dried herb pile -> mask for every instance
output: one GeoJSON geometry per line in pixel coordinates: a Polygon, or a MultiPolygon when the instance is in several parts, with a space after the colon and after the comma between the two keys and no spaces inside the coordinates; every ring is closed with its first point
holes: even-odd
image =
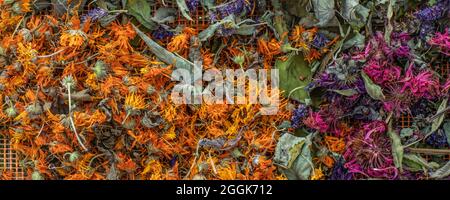
{"type": "MultiPolygon", "coordinates": [[[[28,179],[110,179],[252,179],[313,179],[447,179],[450,174],[450,121],[448,117],[450,80],[450,57],[449,0],[414,1],[410,0],[150,0],[93,0],[0,0],[0,136],[10,139],[28,179]],[[278,115],[261,115],[259,104],[219,104],[177,105],[169,98],[175,82],[170,79],[174,69],[192,69],[193,63],[201,63],[204,69],[279,69],[281,96],[278,115]]],[[[14,171],[1,169],[0,179],[14,179],[14,171]]]]}

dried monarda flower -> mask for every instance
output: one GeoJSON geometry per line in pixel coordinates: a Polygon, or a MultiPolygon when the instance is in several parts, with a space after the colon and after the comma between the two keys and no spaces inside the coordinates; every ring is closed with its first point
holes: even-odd
{"type": "Polygon", "coordinates": [[[366,124],[363,126],[363,130],[356,132],[349,140],[348,147],[344,155],[346,161],[345,167],[349,169],[350,172],[364,175],[368,177],[379,178],[385,178],[392,179],[396,178],[398,173],[396,168],[393,163],[393,159],[391,151],[391,143],[385,132],[387,128],[385,123],[381,121],[375,121],[366,124]]]}

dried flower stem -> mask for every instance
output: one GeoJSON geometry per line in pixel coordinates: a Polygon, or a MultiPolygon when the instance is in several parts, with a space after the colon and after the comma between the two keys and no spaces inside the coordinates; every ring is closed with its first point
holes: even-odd
{"type": "Polygon", "coordinates": [[[214,174],[217,174],[217,171],[214,163],[212,159],[211,153],[209,150],[208,154],[209,156],[209,160],[213,170],[214,174]]]}
{"type": "MultiPolygon", "coordinates": [[[[188,172],[183,179],[187,179],[189,176],[196,163],[199,156],[199,154],[200,142],[198,142],[197,145],[196,149],[195,156],[194,160],[188,172]]],[[[200,141],[202,140],[198,140],[200,141]]]]}
{"type": "Polygon", "coordinates": [[[76,130],[75,124],[72,117],[72,110],[71,93],[71,85],[69,82],[67,85],[68,92],[69,110],[69,120],[72,128],[74,132],[78,142],[83,149],[84,151],[88,151],[88,150],[81,140],[81,139],[76,130]]]}
{"type": "Polygon", "coordinates": [[[448,107],[443,110],[438,112],[434,115],[428,118],[427,121],[430,122],[432,121],[441,115],[446,113],[446,112],[450,110],[450,106],[448,107]]]}
{"type": "Polygon", "coordinates": [[[37,58],[47,58],[52,57],[64,51],[66,48],[64,48],[60,50],[48,55],[37,56],[37,58]]]}
{"type": "Polygon", "coordinates": [[[436,149],[418,148],[411,148],[413,147],[407,149],[412,153],[426,154],[431,155],[450,155],[450,149],[436,149]]]}

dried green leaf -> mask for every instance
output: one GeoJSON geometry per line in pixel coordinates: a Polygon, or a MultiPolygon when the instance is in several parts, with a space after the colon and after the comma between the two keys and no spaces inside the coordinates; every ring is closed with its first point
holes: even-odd
{"type": "Polygon", "coordinates": [[[448,144],[450,145],[450,122],[446,122],[448,123],[444,123],[443,128],[446,135],[448,144]]]}
{"type": "Polygon", "coordinates": [[[343,45],[342,49],[345,50],[352,47],[357,47],[362,49],[364,47],[365,43],[365,36],[358,32],[350,39],[345,41],[343,45]]]}
{"type": "Polygon", "coordinates": [[[437,163],[433,162],[429,162],[419,155],[413,154],[405,154],[403,157],[403,165],[410,171],[416,172],[419,171],[426,171],[430,169],[436,169],[440,166],[437,163]]]}
{"type": "Polygon", "coordinates": [[[334,92],[335,92],[344,96],[352,96],[356,94],[358,94],[358,92],[354,89],[348,89],[344,90],[330,90],[334,92]]]}
{"type": "Polygon", "coordinates": [[[342,15],[347,22],[354,28],[358,29],[364,27],[366,24],[369,14],[369,9],[360,4],[359,0],[344,0],[342,8],[342,15]]]}
{"type": "Polygon", "coordinates": [[[389,136],[391,140],[391,144],[392,154],[394,159],[394,163],[396,167],[400,169],[401,172],[403,169],[402,164],[404,149],[403,145],[401,144],[401,140],[398,134],[393,130],[392,129],[392,122],[390,122],[389,125],[388,132],[388,136],[389,136]]]}
{"type": "Polygon", "coordinates": [[[256,25],[248,24],[242,24],[242,26],[241,24],[237,30],[236,29],[236,34],[247,36],[252,35],[255,33],[257,25],[256,27],[256,25]]]}
{"type": "Polygon", "coordinates": [[[309,93],[304,88],[311,82],[312,78],[312,74],[310,69],[302,54],[297,55],[293,54],[285,61],[277,60],[275,64],[275,68],[279,69],[280,85],[280,89],[284,90],[284,96],[294,99],[303,103],[306,103],[306,99],[310,99],[309,93]]]}
{"type": "Polygon", "coordinates": [[[99,19],[100,24],[102,27],[106,27],[111,23],[117,19],[117,17],[121,14],[119,13],[112,13],[114,14],[109,14],[106,16],[99,19]]]}
{"type": "Polygon", "coordinates": [[[279,138],[275,151],[274,158],[274,162],[281,166],[286,168],[290,168],[294,162],[295,160],[301,152],[302,146],[303,146],[305,142],[305,138],[299,137],[297,137],[291,134],[287,133],[285,133],[279,138]]]}
{"type": "Polygon", "coordinates": [[[176,9],[170,8],[161,7],[156,10],[154,17],[151,19],[159,24],[172,23],[175,21],[176,13],[176,9]]]}
{"type": "Polygon", "coordinates": [[[127,5],[128,13],[131,15],[136,18],[136,20],[148,29],[153,30],[157,28],[157,24],[153,21],[150,19],[152,19],[151,8],[148,2],[147,1],[139,0],[128,0],[127,5]]]}
{"type": "Polygon", "coordinates": [[[436,179],[440,179],[446,177],[450,175],[450,162],[449,160],[446,164],[439,169],[432,173],[430,177],[436,179]]]}
{"type": "Polygon", "coordinates": [[[150,38],[144,33],[135,26],[133,24],[133,27],[137,33],[147,45],[148,46],[150,51],[160,60],[165,63],[169,65],[173,65],[177,68],[181,69],[192,70],[193,66],[192,64],[176,55],[170,52],[161,46],[150,38]]]}
{"type": "Polygon", "coordinates": [[[308,11],[307,12],[307,8],[309,1],[310,0],[289,0],[284,3],[287,11],[288,11],[289,14],[299,17],[303,17],[307,15],[308,11]]]}
{"type": "Polygon", "coordinates": [[[382,88],[374,83],[368,76],[365,72],[361,71],[361,74],[365,84],[365,87],[370,97],[371,97],[376,100],[384,100],[385,98],[385,97],[382,91],[382,88]]]}
{"type": "Polygon", "coordinates": [[[400,137],[403,138],[412,136],[414,132],[414,130],[410,128],[404,128],[402,129],[401,129],[400,133],[400,137]]]}
{"type": "Polygon", "coordinates": [[[193,21],[193,19],[189,16],[188,11],[189,13],[189,10],[185,1],[186,0],[177,0],[176,2],[181,13],[185,18],[191,21],[193,21]]]}
{"type": "Polygon", "coordinates": [[[297,137],[286,132],[279,140],[275,151],[274,162],[286,168],[282,170],[288,179],[293,180],[309,180],[309,178],[313,169],[311,150],[310,150],[312,142],[311,141],[313,134],[309,134],[308,136],[304,137],[297,137]]]}
{"type": "MultiPolygon", "coordinates": [[[[431,133],[436,131],[441,125],[445,117],[445,114],[442,114],[433,120],[433,122],[431,128],[431,133]]],[[[448,98],[445,98],[441,103],[437,111],[437,113],[441,113],[442,111],[446,109],[448,100],[448,98]]]]}
{"type": "Polygon", "coordinates": [[[222,20],[211,25],[206,29],[199,33],[198,36],[199,40],[203,42],[206,41],[213,36],[218,28],[222,25],[226,23],[230,23],[234,24],[234,16],[232,15],[230,15],[228,16],[222,20]]]}
{"type": "Polygon", "coordinates": [[[315,25],[321,27],[322,27],[327,25],[335,16],[335,4],[334,0],[314,0],[312,1],[314,8],[314,12],[315,16],[319,21],[320,22],[315,25]]]}

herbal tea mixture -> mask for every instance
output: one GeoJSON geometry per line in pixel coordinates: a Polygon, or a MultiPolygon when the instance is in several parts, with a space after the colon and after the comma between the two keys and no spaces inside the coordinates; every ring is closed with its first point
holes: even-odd
{"type": "MultiPolygon", "coordinates": [[[[448,179],[450,172],[450,121],[448,117],[450,81],[450,31],[449,26],[450,0],[146,0],[0,0],[0,137],[9,139],[26,179],[41,180],[61,179],[122,180],[201,179],[216,180],[233,179],[256,180],[271,179],[332,180],[373,179],[448,179]],[[259,95],[263,89],[281,94],[262,103],[234,100],[235,91],[226,94],[227,103],[206,103],[204,99],[196,103],[176,103],[172,97],[175,90],[199,92],[190,84],[199,80],[173,79],[182,68],[188,75],[199,72],[233,70],[266,70],[271,83],[277,87],[252,89],[259,95]],[[268,104],[276,105],[276,114],[263,113],[268,104]]],[[[15,179],[16,172],[7,167],[0,169],[0,179],[15,179]]],[[[200,94],[217,94],[219,90],[207,89],[205,81],[200,94]]],[[[236,82],[215,79],[213,86],[236,82]]],[[[245,89],[252,90],[250,79],[242,83],[245,89]]]]}

